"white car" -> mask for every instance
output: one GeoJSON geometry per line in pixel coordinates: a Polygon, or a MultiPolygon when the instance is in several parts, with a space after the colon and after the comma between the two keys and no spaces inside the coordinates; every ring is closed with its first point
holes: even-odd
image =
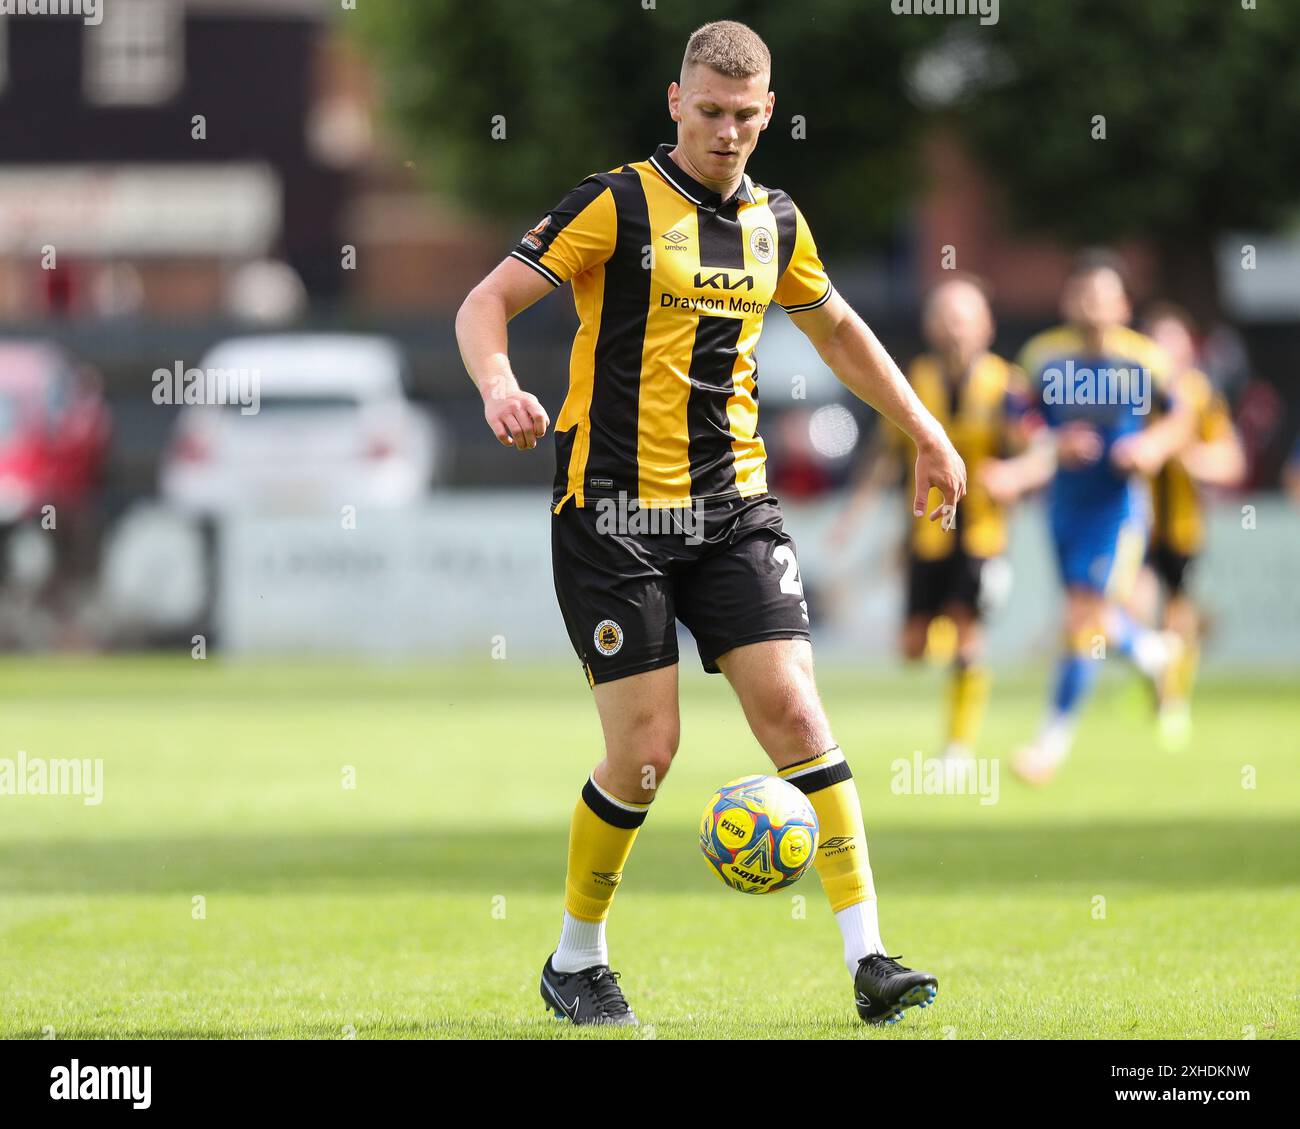
{"type": "Polygon", "coordinates": [[[238,512],[318,512],[348,505],[399,508],[416,502],[428,492],[437,468],[441,446],[433,417],[408,399],[403,384],[403,356],[393,342],[378,336],[331,334],[279,334],[231,338],[212,347],[195,372],[178,367],[173,381],[162,380],[163,372],[155,372],[155,401],[183,403],[159,473],[163,499],[189,512],[210,515],[238,512]]]}

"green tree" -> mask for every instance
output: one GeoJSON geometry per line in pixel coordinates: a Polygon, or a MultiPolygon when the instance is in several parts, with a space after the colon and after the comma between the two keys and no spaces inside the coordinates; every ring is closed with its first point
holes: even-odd
{"type": "Polygon", "coordinates": [[[1257,9],[1236,0],[1112,0],[1003,2],[1000,21],[989,27],[969,22],[933,50],[925,66],[950,79],[939,100],[948,100],[963,137],[1006,189],[1011,214],[1021,227],[1083,244],[1134,235],[1151,239],[1158,251],[1164,290],[1207,319],[1219,311],[1213,245],[1225,231],[1277,230],[1294,217],[1300,190],[1300,5],[1289,0],[1259,0],[1257,9]],[[1093,138],[1096,115],[1105,118],[1105,140],[1093,138]]]}
{"type": "Polygon", "coordinates": [[[421,154],[420,167],[435,187],[502,219],[528,223],[584,175],[642,157],[673,134],[664,99],[691,29],[712,18],[738,18],[756,29],[774,50],[775,117],[750,165],[751,176],[789,190],[809,216],[823,253],[853,255],[890,237],[919,189],[919,143],[930,124],[953,126],[1004,189],[1011,221],[1019,228],[1080,245],[1132,236],[1150,239],[1159,253],[1165,290],[1205,319],[1219,311],[1213,251],[1220,234],[1237,229],[1270,231],[1285,226],[1300,198],[1300,2],[1290,0],[1165,0],[1002,0],[997,23],[984,25],[977,16],[909,15],[894,11],[936,0],[721,0],[703,7],[680,0],[482,0],[393,0],[359,6],[360,34],[376,55],[394,122],[421,154]],[[1094,138],[1096,117],[1105,118],[1105,139],[1094,138]],[[505,139],[493,138],[493,122],[504,124],[505,139]],[[796,137],[799,114],[807,137],[796,137]]]}
{"type": "Polygon", "coordinates": [[[748,168],[755,180],[784,187],[801,205],[823,247],[842,242],[856,250],[891,234],[916,179],[920,110],[900,94],[910,57],[936,32],[933,20],[897,18],[884,0],[815,0],[724,0],[706,5],[660,0],[650,9],[637,0],[487,0],[392,0],[358,7],[362,38],[375,51],[386,86],[385,101],[397,125],[422,154],[431,185],[504,220],[530,222],[585,175],[649,156],[658,142],[676,139],[666,105],[666,86],[677,77],[686,41],[693,28],[711,19],[737,18],[755,29],[774,50],[775,116],[748,168]],[[493,139],[493,121],[505,124],[505,140],[493,139]],[[806,137],[797,140],[795,115],[802,116],[806,137]]]}

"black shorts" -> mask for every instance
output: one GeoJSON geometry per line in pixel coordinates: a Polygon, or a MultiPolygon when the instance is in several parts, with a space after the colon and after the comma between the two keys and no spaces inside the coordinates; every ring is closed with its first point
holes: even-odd
{"type": "Polygon", "coordinates": [[[1181,594],[1185,587],[1188,567],[1196,560],[1195,556],[1180,553],[1161,543],[1153,543],[1148,547],[1146,562],[1153,570],[1161,582],[1171,594],[1181,594]]]}
{"type": "Polygon", "coordinates": [[[552,517],[552,560],[556,595],[571,641],[592,685],[678,663],[676,620],[680,620],[694,636],[704,670],[717,674],[716,659],[736,646],[771,639],[810,638],[807,606],[801,585],[793,539],[784,532],[779,505],[768,493],[703,510],[638,509],[592,498],[584,509],[569,504],[552,517]]]}
{"type": "Polygon", "coordinates": [[[909,555],[907,606],[907,617],[922,615],[932,617],[940,614],[948,607],[955,605],[968,609],[977,619],[982,616],[982,576],[986,560],[966,553],[958,544],[948,556],[935,560],[928,560],[909,555]]]}

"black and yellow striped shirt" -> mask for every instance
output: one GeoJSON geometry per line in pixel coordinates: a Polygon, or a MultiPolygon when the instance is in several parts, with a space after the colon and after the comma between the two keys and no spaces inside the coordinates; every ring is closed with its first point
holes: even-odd
{"type": "MultiPolygon", "coordinates": [[[[1152,518],[1151,542],[1185,556],[1195,556],[1203,550],[1205,536],[1205,527],[1201,489],[1186,469],[1179,456],[1167,461],[1151,481],[1152,518]]],[[[1193,440],[1203,443],[1220,442],[1233,436],[1234,426],[1228,404],[1215,390],[1208,377],[1198,370],[1186,370],[1177,378],[1176,389],[1180,400],[1195,416],[1193,440]]]]}
{"type": "Polygon", "coordinates": [[[754,184],[747,175],[729,201],[690,177],[668,155],[672,147],[664,144],[649,159],[585,178],[522,239],[512,254],[558,286],[571,279],[580,324],[571,353],[569,390],[556,424],[557,470],[553,501],[556,513],[571,498],[582,507],[587,498],[627,496],[645,506],[687,506],[761,494],[767,491],[764,444],[757,432],[758,392],[754,351],[770,301],[792,312],[814,308],[830,298],[831,286],[804,218],[786,193],[754,184]]]}

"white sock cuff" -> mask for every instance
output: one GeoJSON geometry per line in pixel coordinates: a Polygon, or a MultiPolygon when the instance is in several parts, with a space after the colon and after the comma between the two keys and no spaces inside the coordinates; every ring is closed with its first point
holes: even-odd
{"type": "Polygon", "coordinates": [[[845,757],[837,744],[815,758],[809,758],[816,763],[799,767],[793,771],[781,770],[781,779],[789,782],[811,773],[823,771],[828,768],[845,762],[845,757]]]}
{"type": "Polygon", "coordinates": [[[649,803],[639,804],[619,799],[600,786],[594,779],[594,773],[589,779],[592,786],[598,793],[612,804],[626,811],[637,814],[645,813],[651,805],[649,803]]]}

